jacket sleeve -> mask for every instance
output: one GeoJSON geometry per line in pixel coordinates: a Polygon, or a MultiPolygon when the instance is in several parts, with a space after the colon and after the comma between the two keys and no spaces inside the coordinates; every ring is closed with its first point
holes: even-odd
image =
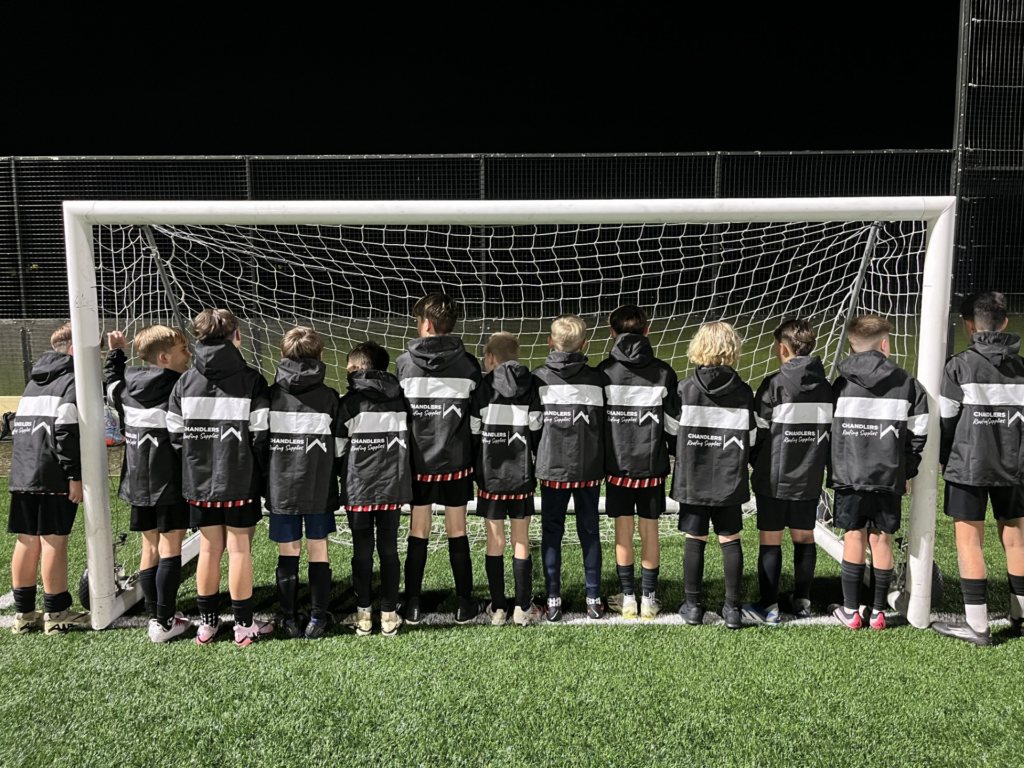
{"type": "Polygon", "coordinates": [[[958,423],[960,419],[964,394],[958,379],[956,358],[951,358],[946,364],[941,386],[940,407],[941,424],[940,437],[940,465],[945,466],[948,461],[952,448],[958,423]]]}
{"type": "Polygon", "coordinates": [[[748,401],[747,405],[749,412],[748,427],[749,425],[748,442],[748,463],[754,463],[749,454],[749,452],[753,445],[756,438],[758,429],[757,426],[756,413],[757,407],[755,403],[753,392],[748,385],[746,389],[748,397],[748,401]]]}
{"type": "Polygon", "coordinates": [[[770,395],[770,387],[771,377],[767,377],[761,382],[754,399],[754,419],[756,427],[756,432],[751,442],[750,457],[750,464],[754,466],[761,451],[770,439],[771,420],[774,407],[770,395]]]}
{"type": "Polygon", "coordinates": [[[474,458],[479,455],[481,443],[480,435],[482,428],[482,421],[481,412],[482,408],[486,406],[487,397],[484,391],[482,384],[478,383],[477,387],[471,395],[470,410],[470,427],[472,438],[472,450],[474,458]]]}
{"type": "Polygon", "coordinates": [[[347,421],[344,415],[344,400],[333,390],[336,398],[331,427],[333,440],[334,471],[337,478],[342,476],[342,457],[347,443],[348,433],[346,425],[347,421]]]}
{"type": "Polygon", "coordinates": [[[543,423],[543,407],[540,399],[539,390],[536,377],[532,379],[531,396],[531,400],[528,415],[528,420],[531,442],[531,450],[535,457],[539,446],[542,433],[543,423]]]}
{"type": "Polygon", "coordinates": [[[115,349],[108,352],[103,370],[105,389],[108,404],[116,410],[123,425],[124,417],[122,399],[125,384],[126,356],[123,350],[115,349]]]}
{"type": "Polygon", "coordinates": [[[673,370],[669,374],[666,383],[667,393],[663,401],[664,428],[663,434],[670,457],[673,454],[679,427],[679,420],[681,408],[679,398],[679,385],[677,376],[673,370]]]}
{"type": "Polygon", "coordinates": [[[169,397],[168,406],[167,419],[166,420],[170,443],[175,450],[180,453],[182,446],[184,430],[184,423],[181,410],[181,386],[182,379],[180,378],[175,384],[169,397]]]}
{"type": "Polygon", "coordinates": [[[54,439],[57,459],[68,480],[76,481],[81,480],[81,459],[79,422],[75,387],[73,383],[61,400],[58,408],[58,412],[54,427],[54,439]]]}
{"type": "Polygon", "coordinates": [[[255,382],[250,407],[249,428],[250,444],[256,464],[265,477],[269,464],[270,431],[269,427],[270,391],[268,384],[261,374],[256,374],[255,382]]]}
{"type": "Polygon", "coordinates": [[[928,406],[926,393],[924,389],[916,379],[912,379],[910,396],[912,399],[908,413],[907,429],[906,456],[907,478],[911,479],[918,474],[921,458],[927,439],[928,406]]]}

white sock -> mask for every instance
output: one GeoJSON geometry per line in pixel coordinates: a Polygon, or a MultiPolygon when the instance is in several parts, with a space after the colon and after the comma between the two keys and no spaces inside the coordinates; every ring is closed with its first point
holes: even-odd
{"type": "Polygon", "coordinates": [[[974,605],[965,605],[965,610],[967,623],[977,632],[983,633],[989,630],[987,611],[987,604],[976,604],[974,605]]]}
{"type": "Polygon", "coordinates": [[[1024,617],[1024,595],[1018,595],[1010,594],[1010,614],[1011,618],[1018,619],[1024,617]]]}

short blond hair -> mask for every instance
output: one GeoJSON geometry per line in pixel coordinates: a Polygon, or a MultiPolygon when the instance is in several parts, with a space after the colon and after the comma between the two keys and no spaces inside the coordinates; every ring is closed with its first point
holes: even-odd
{"type": "Polygon", "coordinates": [[[177,346],[183,344],[187,346],[187,340],[182,330],[162,325],[153,325],[141,329],[135,336],[132,342],[136,355],[144,361],[151,364],[156,364],[161,353],[169,353],[177,346]]]}
{"type": "Polygon", "coordinates": [[[192,325],[192,332],[199,341],[213,340],[222,340],[232,338],[239,325],[237,317],[230,311],[225,309],[203,309],[194,319],[192,325]]]}
{"type": "Polygon", "coordinates": [[[72,330],[71,323],[67,322],[55,330],[51,335],[50,339],[52,348],[55,352],[62,353],[68,353],[72,345],[72,330]]]}
{"type": "Polygon", "coordinates": [[[555,350],[563,352],[576,352],[581,350],[586,340],[586,325],[583,319],[576,315],[570,314],[564,314],[552,320],[550,336],[555,350]]]}
{"type": "Polygon", "coordinates": [[[863,352],[878,349],[881,342],[893,331],[894,327],[887,319],[875,314],[866,314],[854,318],[850,323],[847,330],[847,335],[851,348],[855,352],[863,352]]]}
{"type": "Polygon", "coordinates": [[[324,349],[324,342],[322,337],[314,328],[300,326],[289,330],[283,337],[280,345],[282,357],[288,359],[297,360],[303,358],[319,359],[324,349]]]}
{"type": "Polygon", "coordinates": [[[724,322],[713,322],[703,325],[695,334],[688,347],[687,355],[691,362],[699,366],[712,366],[723,365],[733,367],[738,363],[742,352],[742,339],[731,324],[724,322]]]}
{"type": "Polygon", "coordinates": [[[484,354],[492,354],[498,364],[510,361],[515,361],[519,359],[520,344],[517,336],[509,332],[500,331],[491,335],[484,346],[484,354]]]}

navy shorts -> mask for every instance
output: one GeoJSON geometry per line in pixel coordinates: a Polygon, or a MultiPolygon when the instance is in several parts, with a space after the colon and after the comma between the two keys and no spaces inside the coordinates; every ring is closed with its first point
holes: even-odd
{"type": "Polygon", "coordinates": [[[888,534],[895,534],[900,528],[902,512],[902,497],[898,494],[875,491],[862,491],[851,489],[835,489],[834,497],[833,526],[847,531],[873,528],[888,534]]]}
{"type": "Polygon", "coordinates": [[[636,515],[644,519],[658,520],[666,509],[666,490],[664,484],[646,488],[621,486],[608,482],[606,486],[606,514],[610,517],[631,516],[636,515]]]}
{"type": "Polygon", "coordinates": [[[7,532],[11,534],[18,534],[36,536],[67,536],[71,533],[78,508],[77,504],[71,502],[67,495],[56,495],[12,492],[7,532]]]}
{"type": "Polygon", "coordinates": [[[757,494],[756,498],[757,506],[757,528],[761,531],[781,531],[787,528],[799,530],[813,530],[816,524],[817,500],[790,501],[757,494]]]}
{"type": "Polygon", "coordinates": [[[303,536],[303,527],[305,527],[305,538],[311,540],[324,540],[328,535],[337,531],[336,517],[332,512],[306,515],[294,514],[270,514],[269,540],[279,543],[289,543],[301,540],[303,536]]]}
{"type": "Polygon", "coordinates": [[[986,518],[988,502],[991,501],[993,516],[996,521],[1012,520],[1024,517],[1024,488],[1016,486],[992,487],[969,486],[946,481],[944,496],[944,513],[956,520],[983,522],[986,518]]]}
{"type": "Polygon", "coordinates": [[[680,502],[678,529],[693,536],[708,536],[712,524],[717,535],[731,536],[741,533],[743,527],[742,506],[738,504],[718,507],[692,505],[680,502]]]}

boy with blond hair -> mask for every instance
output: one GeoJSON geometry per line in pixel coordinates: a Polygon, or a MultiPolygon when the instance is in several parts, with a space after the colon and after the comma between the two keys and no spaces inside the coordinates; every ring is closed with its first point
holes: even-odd
{"type": "Polygon", "coordinates": [[[925,391],[912,376],[891,360],[890,334],[894,327],[881,316],[869,314],[853,318],[847,331],[851,354],[838,365],[840,374],[833,386],[835,404],[828,485],[834,489],[833,524],[846,531],[841,569],[843,604],[829,606],[829,611],[845,626],[857,630],[866,624],[877,630],[885,629],[888,594],[893,574],[892,537],[901,525],[902,496],[909,492],[909,480],[916,476],[927,437],[928,404],[925,391]],[[871,550],[874,592],[871,610],[860,615],[858,594],[864,576],[867,545],[871,550]]]}
{"type": "Polygon", "coordinates": [[[504,558],[506,544],[504,520],[509,517],[514,550],[513,567],[515,591],[514,623],[521,626],[537,623],[543,615],[532,599],[532,560],[530,554],[528,529],[535,507],[536,480],[534,476],[533,455],[541,427],[541,406],[530,370],[519,363],[519,340],[514,334],[499,331],[490,337],[484,346],[484,365],[486,373],[480,386],[475,392],[471,414],[471,426],[476,447],[475,475],[478,487],[477,514],[487,520],[486,569],[491,598],[487,611],[493,625],[504,625],[508,615],[505,581],[504,558]]]}
{"type": "Polygon", "coordinates": [[[172,390],[182,374],[189,368],[191,356],[186,337],[181,330],[154,324],[139,331],[132,342],[136,355],[148,365],[126,368],[128,339],[119,330],[108,334],[109,349],[104,369],[108,401],[117,411],[124,429],[125,445],[118,496],[131,506],[130,530],[142,533],[142,545],[139,582],[149,617],[148,636],[153,643],[166,642],[184,633],[191,624],[176,609],[182,566],[181,554],[182,542],[190,521],[189,507],[182,497],[180,458],[171,443],[167,425],[168,404],[172,390]]]}
{"type": "Polygon", "coordinates": [[[556,622],[562,620],[561,577],[561,550],[569,499],[574,501],[576,526],[584,557],[587,618],[602,619],[607,613],[600,594],[602,555],[599,534],[599,509],[600,487],[604,472],[604,388],[608,381],[604,374],[588,366],[583,350],[587,347],[586,323],[577,315],[565,314],[553,320],[548,341],[551,351],[545,363],[533,372],[543,413],[541,434],[536,457],[536,473],[541,485],[542,521],[542,554],[544,560],[548,621],[556,622]]]}
{"type": "Polygon", "coordinates": [[[724,322],[713,322],[700,327],[689,345],[688,356],[697,369],[678,385],[680,412],[671,495],[680,505],[678,526],[686,535],[684,554],[684,580],[686,599],[678,611],[688,625],[703,624],[704,613],[702,590],[705,551],[710,528],[713,524],[721,547],[725,582],[725,602],[720,613],[729,629],[739,629],[741,625],[741,596],[743,560],[740,538],[743,525],[741,505],[749,499],[748,459],[755,428],[752,391],[734,369],[742,353],[742,341],[732,325],[724,322]]]}

